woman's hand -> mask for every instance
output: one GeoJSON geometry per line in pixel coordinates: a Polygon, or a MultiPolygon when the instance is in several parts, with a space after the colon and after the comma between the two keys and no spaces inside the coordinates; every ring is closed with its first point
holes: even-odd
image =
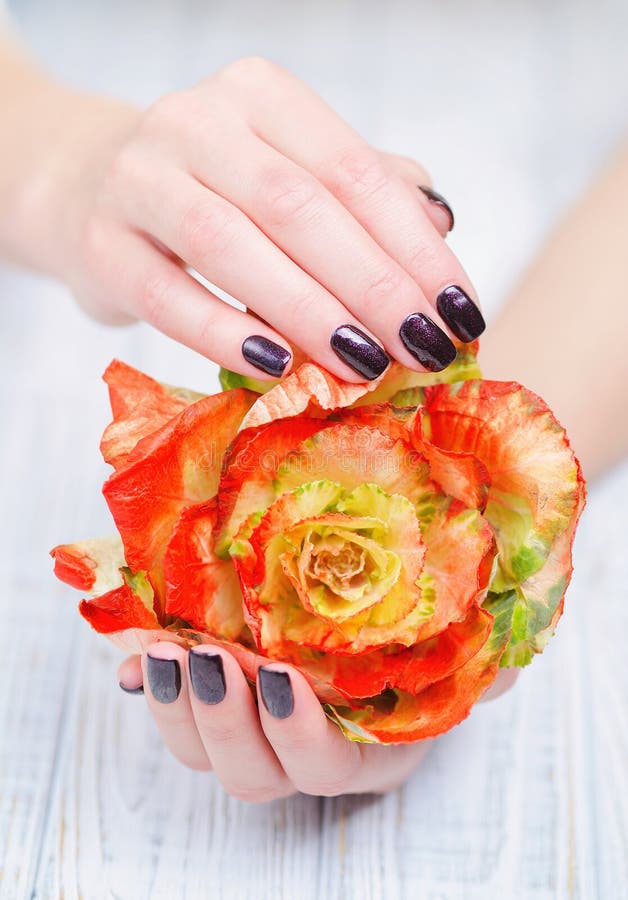
{"type": "Polygon", "coordinates": [[[91,123],[74,142],[65,140],[49,200],[60,215],[47,217],[52,232],[56,220],[59,238],[53,254],[58,273],[71,284],[84,306],[96,316],[113,322],[139,318],[213,360],[249,376],[265,378],[289,371],[292,344],[326,368],[351,382],[379,376],[392,356],[413,369],[443,370],[456,355],[450,337],[470,342],[485,328],[469,279],[443,238],[454,222],[448,205],[427,187],[428,175],[414,162],[374,150],[311,90],[282,68],[261,59],[244,59],[229,66],[192,89],[164,97],[143,115],[111,103],[95,114],[84,99],[73,119],[91,123]],[[250,314],[228,305],[189,274],[185,265],[247,306],[250,314]]]}
{"type": "MultiPolygon", "coordinates": [[[[348,741],[337,726],[328,720],[307,681],[297,670],[284,664],[269,664],[258,671],[257,702],[236,660],[224,649],[205,644],[189,652],[175,643],[159,642],[149,647],[146,655],[128,657],[118,669],[120,685],[128,692],[141,692],[143,683],[148,704],[166,745],[183,764],[197,770],[214,770],[228,794],[246,801],[263,802],[299,792],[320,796],[333,796],[346,793],[386,792],[400,786],[425,756],[431,741],[395,746],[368,745],[348,741]]],[[[513,683],[517,670],[504,670],[485,697],[499,695],[513,683]]]]}

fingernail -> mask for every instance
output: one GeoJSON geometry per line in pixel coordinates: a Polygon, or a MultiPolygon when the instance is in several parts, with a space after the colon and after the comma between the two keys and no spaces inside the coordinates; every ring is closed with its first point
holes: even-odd
{"type": "Polygon", "coordinates": [[[127,687],[121,682],[119,682],[120,688],[125,692],[129,694],[144,694],[144,689],[142,683],[137,687],[133,688],[127,687]]]}
{"type": "Polygon", "coordinates": [[[192,650],[188,653],[190,677],[194,694],[201,702],[211,705],[216,705],[224,699],[226,691],[223,662],[220,654],[192,650]]]}
{"type": "Polygon", "coordinates": [[[407,349],[424,367],[433,372],[441,371],[453,362],[457,354],[454,344],[444,332],[426,315],[419,313],[413,313],[405,318],[399,330],[401,339],[407,349]]]}
{"type": "Polygon", "coordinates": [[[261,696],[265,707],[272,716],[279,719],[284,719],[290,716],[294,707],[294,699],[289,677],[287,673],[261,667],[258,674],[259,679],[261,696]]]}
{"type": "Polygon", "coordinates": [[[482,314],[476,305],[460,287],[452,285],[445,288],[437,297],[437,308],[440,315],[457,337],[464,342],[471,342],[482,334],[486,326],[482,314]]]}
{"type": "Polygon", "coordinates": [[[449,231],[453,230],[455,222],[453,211],[446,199],[439,193],[428,186],[424,185],[419,185],[418,187],[427,198],[441,208],[447,213],[450,220],[449,231]]]}
{"type": "Polygon", "coordinates": [[[260,335],[252,335],[243,342],[241,350],[245,359],[255,367],[275,377],[280,377],[283,373],[291,358],[291,353],[282,346],[260,335]]]}
{"type": "Polygon", "coordinates": [[[383,373],[390,363],[390,359],[383,349],[361,330],[351,325],[342,325],[335,330],[330,339],[331,346],[335,353],[355,371],[369,380],[373,380],[383,373]]]}
{"type": "Polygon", "coordinates": [[[147,655],[147,669],[150,688],[155,699],[162,703],[170,703],[175,701],[179,695],[181,687],[181,675],[178,661],[174,660],[157,658],[147,655]]]}

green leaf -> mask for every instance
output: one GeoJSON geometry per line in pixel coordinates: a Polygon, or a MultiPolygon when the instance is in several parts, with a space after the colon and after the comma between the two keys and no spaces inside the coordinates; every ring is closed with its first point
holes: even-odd
{"type": "Polygon", "coordinates": [[[244,388],[255,392],[262,395],[278,384],[278,380],[264,381],[251,378],[221,367],[219,373],[219,380],[223,390],[228,390],[236,388],[244,388]]]}

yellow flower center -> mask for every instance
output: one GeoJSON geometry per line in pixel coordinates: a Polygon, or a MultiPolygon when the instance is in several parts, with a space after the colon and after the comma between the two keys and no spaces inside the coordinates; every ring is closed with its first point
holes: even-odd
{"type": "Polygon", "coordinates": [[[336,593],[361,587],[367,583],[368,577],[365,571],[366,563],[366,551],[352,543],[343,541],[336,536],[331,536],[314,547],[306,571],[306,575],[325,584],[336,593]]]}

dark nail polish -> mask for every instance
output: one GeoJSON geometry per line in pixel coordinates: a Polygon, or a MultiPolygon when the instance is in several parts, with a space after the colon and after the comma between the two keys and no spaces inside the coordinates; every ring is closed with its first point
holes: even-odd
{"type": "Polygon", "coordinates": [[[484,331],[486,326],[482,314],[476,305],[460,287],[452,285],[445,288],[437,297],[437,308],[440,315],[457,337],[464,342],[470,342],[476,339],[484,331]]]}
{"type": "Polygon", "coordinates": [[[173,660],[157,658],[147,655],[147,667],[149,683],[151,691],[156,700],[162,703],[170,703],[175,701],[179,695],[181,687],[181,675],[178,660],[173,660]]]}
{"type": "Polygon", "coordinates": [[[289,677],[287,673],[261,667],[258,674],[262,699],[267,710],[274,718],[284,719],[290,716],[294,707],[294,699],[289,677]]]}
{"type": "Polygon", "coordinates": [[[224,699],[226,692],[226,687],[222,657],[218,654],[191,650],[188,655],[190,676],[193,690],[196,697],[205,704],[216,705],[224,699]]]}
{"type": "Polygon", "coordinates": [[[453,230],[455,221],[453,212],[449,204],[441,194],[429,187],[424,185],[419,185],[418,187],[427,198],[441,208],[445,210],[450,220],[449,231],[453,230]]]}
{"type": "Polygon", "coordinates": [[[369,380],[373,380],[383,373],[390,363],[390,359],[383,349],[361,330],[351,325],[342,325],[335,330],[330,339],[331,346],[335,353],[354,370],[369,380]]]}
{"type": "Polygon", "coordinates": [[[247,361],[257,368],[275,377],[280,377],[283,373],[291,358],[291,354],[282,346],[260,335],[252,335],[245,340],[242,345],[242,354],[247,361]]]}
{"type": "Polygon", "coordinates": [[[408,351],[428,370],[434,372],[441,371],[451,364],[456,357],[456,350],[454,345],[447,335],[426,315],[419,313],[413,313],[405,318],[399,330],[400,337],[408,351]]]}
{"type": "Polygon", "coordinates": [[[143,685],[139,685],[138,687],[132,688],[127,687],[119,681],[120,688],[125,692],[129,694],[144,694],[144,690],[143,685]]]}

